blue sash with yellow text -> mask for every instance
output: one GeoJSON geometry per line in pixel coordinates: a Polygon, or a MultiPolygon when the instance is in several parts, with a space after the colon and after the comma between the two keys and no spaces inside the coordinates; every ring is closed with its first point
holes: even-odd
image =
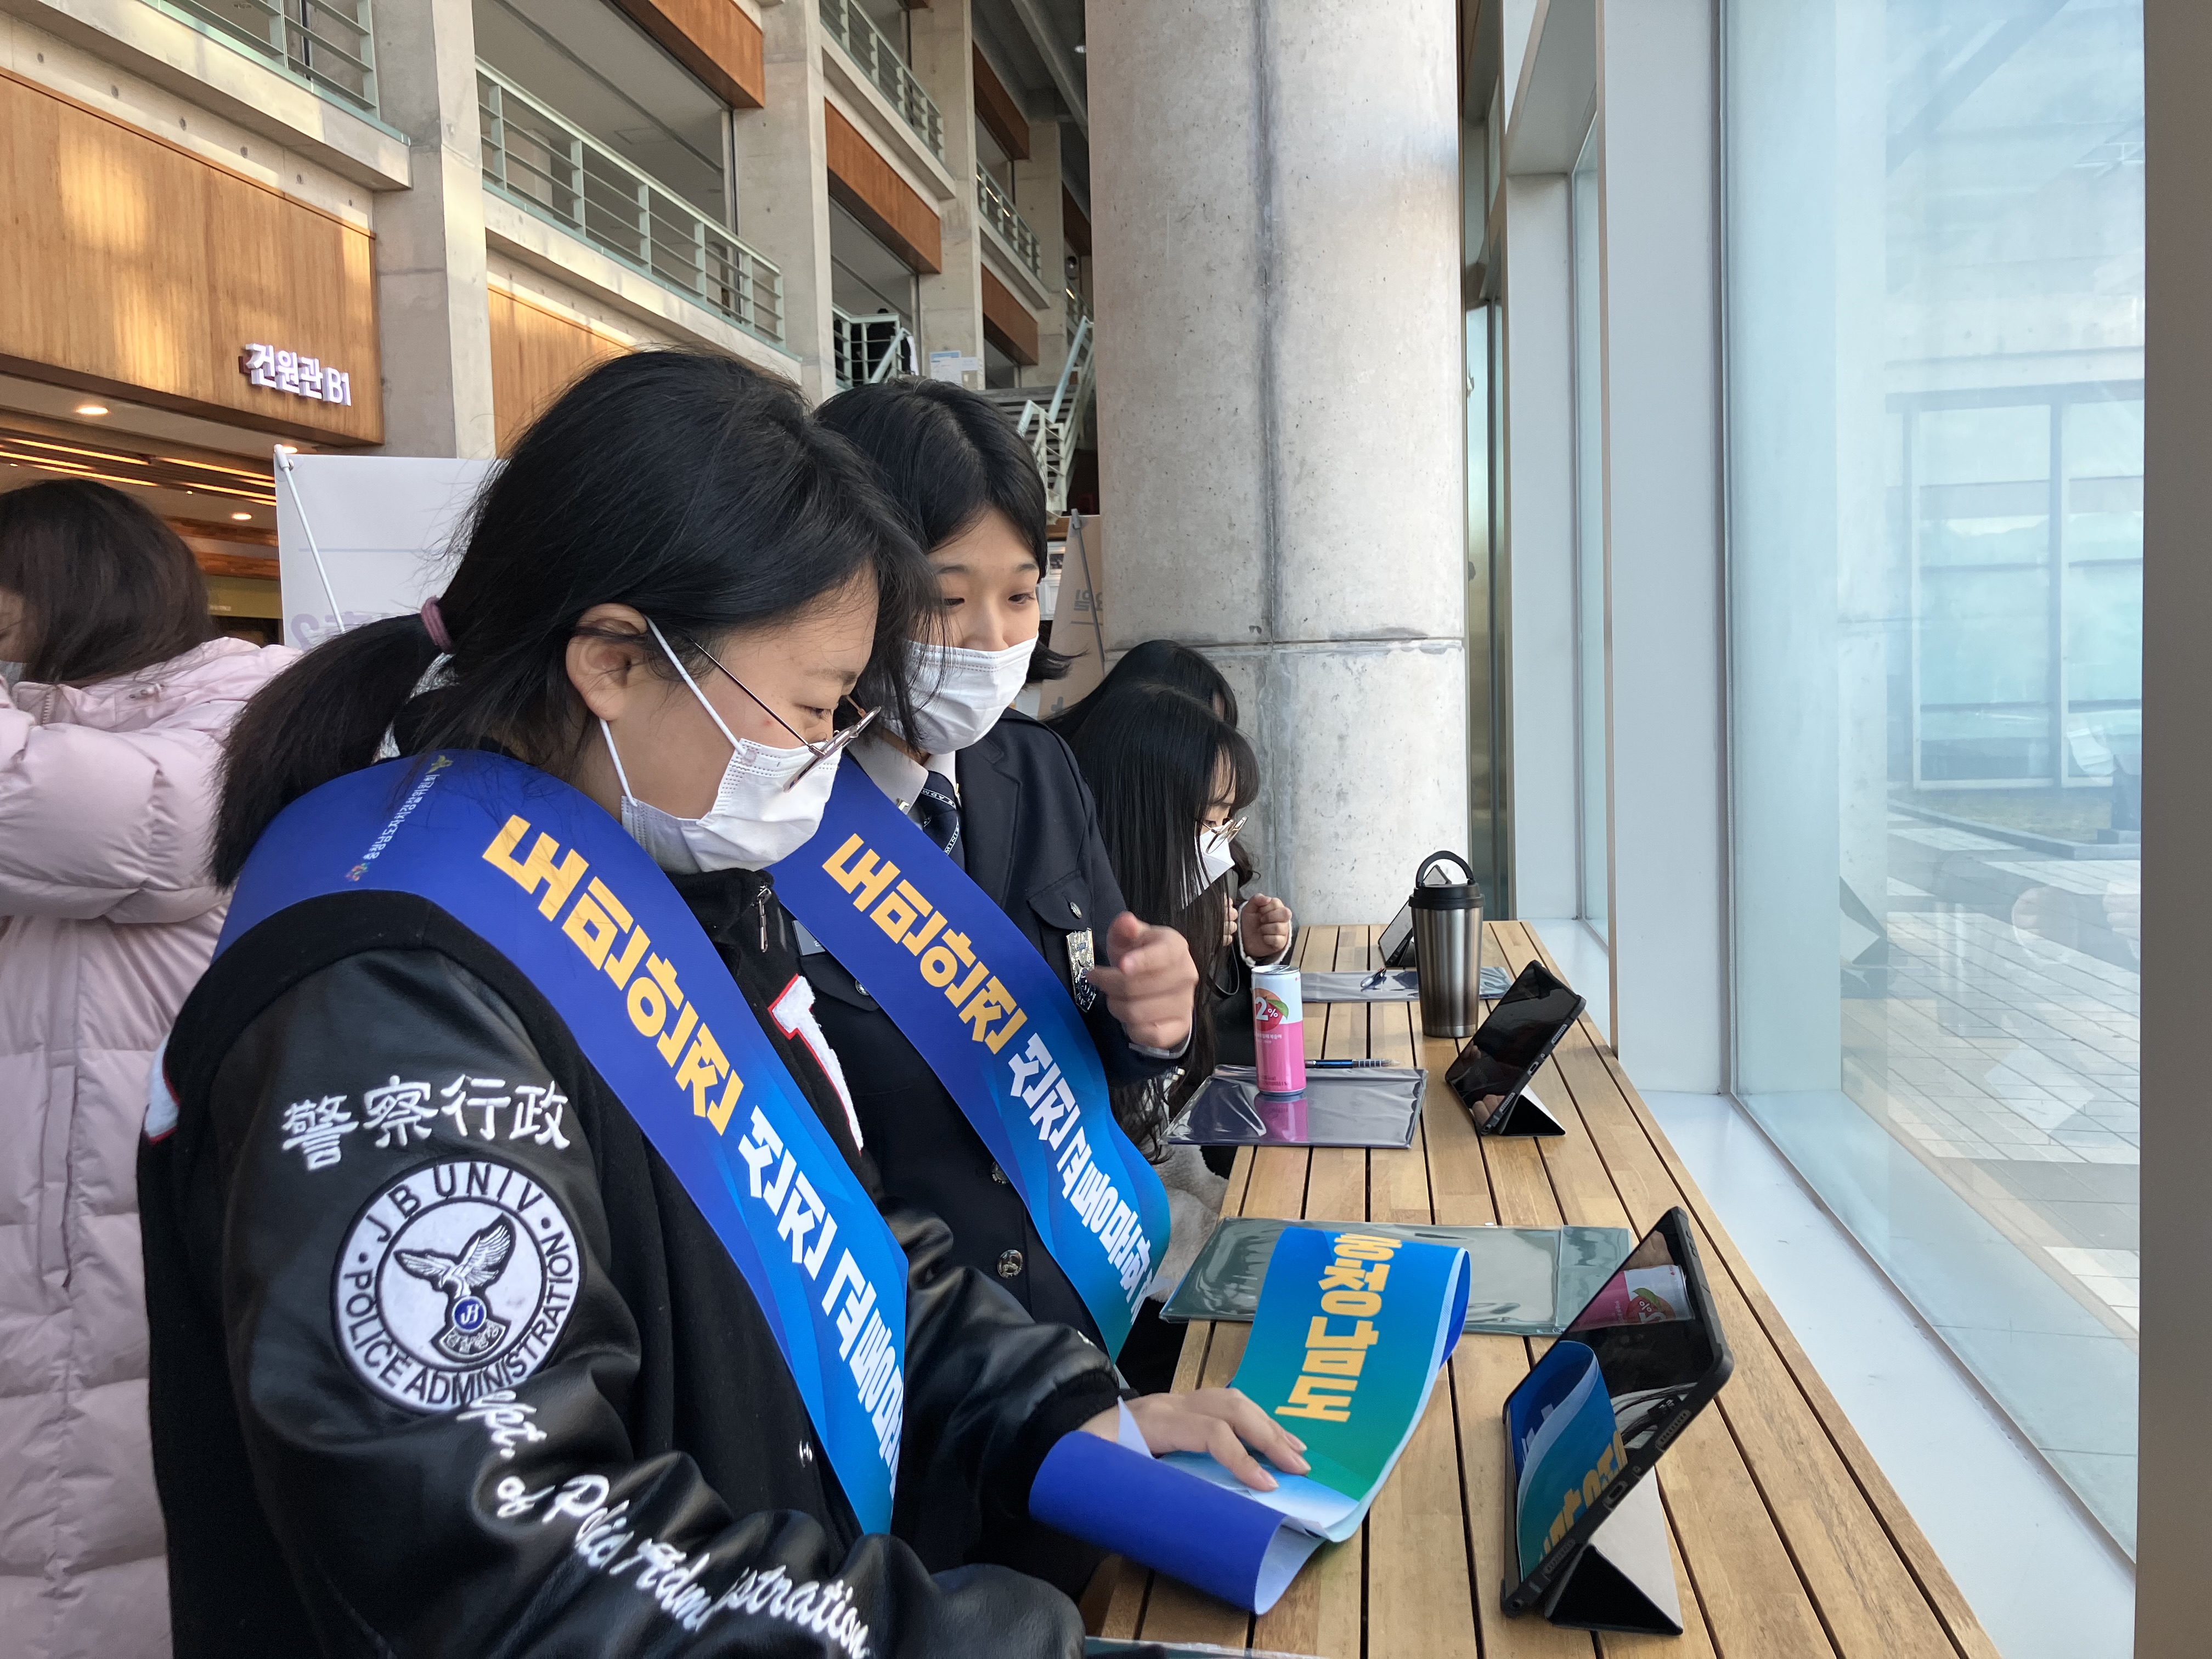
{"type": "Polygon", "coordinates": [[[217,951],[279,910],[324,894],[373,890],[412,893],[433,902],[504,956],[543,994],[702,1212],[757,1297],[848,1498],[866,1532],[889,1529],[902,1418],[907,1258],[876,1206],[775,1051],[720,957],[665,875],[609,814],[566,784],[511,758],[466,750],[398,761],[345,775],[289,805],[262,837],[240,879],[217,951]]]}
{"type": "Polygon", "coordinates": [[[1119,1352],[1169,1238],[1169,1206],[1161,1181],[1115,1121],[1095,1043],[1066,987],[1006,913],[860,769],[841,767],[820,829],[805,846],[772,867],[779,897],[889,1014],[949,1091],[1024,1202],[1037,1233],[1088,1309],[1109,1354],[1119,1352]]]}

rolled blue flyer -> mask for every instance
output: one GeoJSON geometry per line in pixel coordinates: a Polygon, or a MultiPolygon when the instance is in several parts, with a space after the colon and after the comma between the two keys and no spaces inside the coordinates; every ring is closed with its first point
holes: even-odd
{"type": "Polygon", "coordinates": [[[1468,1294],[1468,1255],[1460,1249],[1361,1231],[1290,1226],[1276,1245],[1235,1386],[1305,1443],[1310,1471],[1302,1476],[1275,1469],[1276,1491],[1253,1492],[1209,1455],[1175,1452],[1158,1460],[1140,1449],[1083,1433],[1067,1435],[1045,1459],[1030,1497],[1033,1516],[1255,1613],[1267,1612],[1322,1542],[1343,1540],[1355,1532],[1425,1411],[1438,1372],[1459,1336],[1468,1294]]]}

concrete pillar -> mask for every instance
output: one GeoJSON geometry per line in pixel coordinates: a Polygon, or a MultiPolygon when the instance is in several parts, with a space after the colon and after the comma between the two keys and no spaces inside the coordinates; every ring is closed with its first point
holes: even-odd
{"type": "Polygon", "coordinates": [[[836,391],[832,334],[830,228],[820,11],[810,0],[787,0],[763,9],[765,107],[733,112],[732,129],[738,187],[738,234],[779,267],[782,278],[786,349],[801,362],[801,390],[816,403],[836,391]]]}
{"type": "MultiPolygon", "coordinates": [[[[921,338],[926,373],[928,352],[956,349],[981,362],[983,356],[981,274],[977,198],[973,46],[969,0],[933,0],[933,4],[909,12],[913,71],[942,110],[945,166],[954,181],[955,197],[941,207],[941,272],[920,277],[921,338]]],[[[981,372],[967,376],[970,386],[981,387],[981,372]]]]}
{"type": "Polygon", "coordinates": [[[1023,372],[1023,381],[1048,387],[1055,383],[1064,363],[1069,339],[1064,295],[1066,285],[1062,185],[1061,128],[1056,121],[1029,123],[1030,157],[1015,164],[1015,191],[1018,208],[1039,237],[1041,264],[1050,301],[1038,318],[1039,353],[1037,365],[1023,372]]]}
{"type": "Polygon", "coordinates": [[[1109,646],[1165,635],[1203,648],[1239,680],[1265,779],[1253,823],[1268,890],[1285,893],[1310,922],[1381,922],[1401,904],[1422,855],[1468,842],[1463,471],[1455,4],[1449,0],[1225,0],[1179,10],[1172,30],[1142,0],[1090,0],[1088,27],[1103,515],[1110,535],[1109,646]]]}
{"type": "Polygon", "coordinates": [[[410,147],[410,189],[379,195],[374,213],[376,276],[386,437],[383,453],[487,459],[495,453],[481,145],[471,0],[378,0],[374,33],[380,118],[406,135],[410,147]]]}

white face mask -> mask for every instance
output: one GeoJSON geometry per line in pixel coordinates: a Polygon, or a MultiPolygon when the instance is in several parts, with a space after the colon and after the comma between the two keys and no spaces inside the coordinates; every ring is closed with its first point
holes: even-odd
{"type": "Polygon", "coordinates": [[[1036,646],[1033,639],[994,653],[908,641],[908,670],[916,684],[934,688],[915,711],[915,730],[901,733],[928,754],[943,756],[966,749],[991,730],[1024,685],[1036,646]]]}
{"type": "Polygon", "coordinates": [[[690,873],[736,867],[759,870],[797,851],[817,829],[833,785],[840,755],[823,759],[793,787],[786,786],[816,757],[806,747],[781,749],[734,736],[653,623],[647,624],[692,693],[733,749],[712,807],[699,818],[683,818],[633,796],[608,724],[599,722],[623,791],[621,817],[624,828],[665,871],[690,873]]]}
{"type": "Polygon", "coordinates": [[[1184,902],[1188,903],[1234,870],[1235,861],[1231,848],[1232,836],[1222,831],[1207,830],[1198,832],[1196,839],[1200,871],[1195,885],[1184,902]]]}

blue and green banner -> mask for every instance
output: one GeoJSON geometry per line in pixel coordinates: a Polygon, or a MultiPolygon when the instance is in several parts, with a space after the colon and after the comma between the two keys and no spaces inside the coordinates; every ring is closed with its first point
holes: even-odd
{"type": "Polygon", "coordinates": [[[888,1014],[945,1085],[1025,1205],[1039,1236],[1085,1304],[1109,1354],[1118,1354],[1168,1243],[1169,1206],[1162,1182],[1115,1120],[1097,1047],[1066,986],[1013,921],[856,766],[841,767],[819,830],[805,845],[772,867],[779,897],[888,1014]]]}
{"type": "Polygon", "coordinates": [[[264,919],[313,897],[353,891],[400,891],[424,897],[502,955],[542,993],[691,1197],[753,1291],[854,1512],[867,1532],[889,1531],[902,1419],[907,1261],[902,1249],[777,1053],[714,948],[665,875],[607,811],[563,782],[517,761],[485,751],[456,750],[386,763],[343,775],[294,802],[273,823],[252,853],[231,902],[218,952],[264,919]]]}
{"type": "Polygon", "coordinates": [[[1344,1228],[1285,1228],[1270,1261],[1252,1331],[1233,1384],[1305,1443],[1310,1472],[1301,1476],[1274,1469],[1276,1491],[1253,1492],[1211,1456],[1178,1452],[1155,1461],[1094,1437],[1071,1434],[1049,1454],[1030,1494],[1033,1516],[1256,1612],[1266,1612],[1321,1542],[1348,1538],[1358,1528],[1420,1421],[1440,1370],[1460,1334],[1469,1291],[1468,1255],[1460,1249],[1344,1228]]]}

